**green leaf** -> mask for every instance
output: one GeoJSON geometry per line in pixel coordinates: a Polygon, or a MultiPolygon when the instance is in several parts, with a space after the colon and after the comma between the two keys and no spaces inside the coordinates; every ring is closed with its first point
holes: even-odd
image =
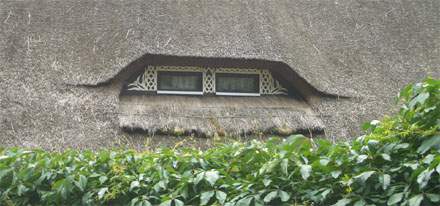
{"type": "Polygon", "coordinates": [[[309,150],[311,146],[311,142],[309,138],[304,136],[305,135],[291,135],[293,136],[289,136],[285,141],[283,145],[284,147],[283,149],[287,151],[289,151],[299,153],[302,151],[304,151],[309,150]]]}
{"type": "Polygon", "coordinates": [[[424,92],[419,94],[409,102],[410,109],[411,107],[412,109],[415,105],[420,104],[424,104],[427,98],[428,99],[430,95],[430,94],[426,92],[424,92]]]}
{"type": "Polygon", "coordinates": [[[219,202],[219,203],[223,205],[225,203],[227,195],[225,192],[218,190],[216,192],[216,197],[219,202]]]}
{"type": "Polygon", "coordinates": [[[394,205],[400,202],[403,198],[404,193],[402,192],[400,193],[393,194],[388,200],[387,203],[389,205],[394,205]]]}
{"type": "Polygon", "coordinates": [[[6,176],[10,173],[12,173],[13,169],[11,168],[7,168],[9,169],[4,169],[0,170],[0,183],[2,180],[2,178],[6,176]]]}
{"type": "Polygon", "coordinates": [[[391,179],[391,176],[387,174],[383,174],[382,177],[383,182],[381,183],[383,183],[382,186],[383,190],[385,190],[389,187],[391,179]]]}
{"type": "Polygon", "coordinates": [[[386,154],[387,153],[382,153],[381,155],[383,159],[387,161],[391,161],[391,159],[390,155],[386,154]]]}
{"type": "Polygon", "coordinates": [[[135,197],[137,198],[133,198],[130,202],[130,206],[136,206],[137,202],[138,204],[139,198],[135,197]]]}
{"type": "Polygon", "coordinates": [[[358,164],[363,162],[369,157],[366,155],[359,155],[357,158],[357,162],[358,164]]]}
{"type": "Polygon", "coordinates": [[[196,177],[195,179],[194,177],[194,184],[198,185],[200,181],[204,179],[204,177],[205,173],[203,172],[201,172],[197,174],[196,177]]]}
{"type": "Polygon", "coordinates": [[[74,183],[83,193],[85,189],[87,184],[87,179],[84,175],[80,175],[79,180],[74,183]]]}
{"type": "Polygon", "coordinates": [[[427,168],[428,169],[426,169],[419,174],[417,178],[417,184],[418,182],[421,189],[425,187],[426,187],[426,186],[431,178],[431,176],[434,171],[435,170],[427,168]]]}
{"type": "Polygon", "coordinates": [[[165,181],[163,180],[162,180],[158,182],[153,186],[154,191],[158,192],[162,190],[162,189],[166,189],[167,185],[165,181]]]}
{"type": "Polygon", "coordinates": [[[344,206],[348,205],[351,201],[350,199],[344,198],[339,200],[333,205],[331,206],[344,206]]]}
{"type": "Polygon", "coordinates": [[[408,167],[412,169],[412,170],[416,170],[419,166],[419,164],[417,163],[404,163],[403,165],[406,167],[408,167]]]}
{"type": "Polygon", "coordinates": [[[132,181],[130,185],[130,187],[129,191],[131,191],[136,188],[138,188],[140,186],[140,182],[138,181],[132,181]]]}
{"type": "Polygon", "coordinates": [[[3,155],[1,156],[0,157],[0,161],[2,161],[12,158],[12,157],[4,155],[3,155]]]}
{"type": "Polygon", "coordinates": [[[407,143],[402,143],[397,145],[396,145],[394,149],[397,150],[401,149],[405,149],[409,147],[410,145],[407,143]]]}
{"type": "Polygon", "coordinates": [[[366,171],[368,172],[364,172],[354,177],[355,179],[359,179],[362,183],[365,183],[369,178],[369,177],[375,173],[375,171],[366,171]]]}
{"type": "Polygon", "coordinates": [[[362,124],[361,127],[362,130],[365,131],[370,130],[368,129],[372,128],[372,124],[371,126],[370,122],[366,122],[362,124]]]}
{"type": "Polygon", "coordinates": [[[327,166],[330,161],[329,159],[320,159],[320,164],[323,166],[327,166]]]}
{"type": "Polygon", "coordinates": [[[380,121],[378,120],[372,120],[371,122],[367,122],[361,125],[362,130],[366,131],[368,130],[372,131],[373,130],[379,125],[380,121]]]}
{"type": "Polygon", "coordinates": [[[428,164],[429,164],[434,160],[435,156],[432,154],[427,155],[423,160],[423,163],[428,164]]]}
{"type": "Polygon", "coordinates": [[[140,205],[138,206],[152,206],[152,205],[149,201],[145,200],[142,200],[140,205]]]}
{"type": "Polygon", "coordinates": [[[282,172],[286,175],[288,175],[288,159],[283,159],[281,162],[281,166],[282,172]]]}
{"type": "Polygon", "coordinates": [[[18,196],[22,196],[24,194],[28,191],[28,187],[27,189],[23,184],[19,184],[17,190],[17,194],[18,196]]]}
{"type": "Polygon", "coordinates": [[[342,172],[339,170],[335,170],[337,171],[332,171],[331,174],[332,177],[336,179],[337,178],[339,177],[342,172]]]}
{"type": "Polygon", "coordinates": [[[211,185],[212,187],[220,177],[219,174],[219,172],[214,170],[210,170],[210,171],[205,172],[205,178],[211,185]]]}
{"type": "Polygon", "coordinates": [[[173,200],[168,200],[166,201],[161,203],[159,206],[172,206],[173,200]]]}
{"type": "Polygon", "coordinates": [[[412,90],[413,88],[413,84],[412,86],[411,84],[406,86],[402,89],[401,90],[398,96],[399,98],[403,98],[408,99],[411,95],[412,90]]]}
{"type": "Polygon", "coordinates": [[[436,168],[437,173],[440,175],[440,164],[438,164],[436,168]]]}
{"type": "Polygon", "coordinates": [[[362,199],[357,201],[352,205],[355,206],[364,206],[368,203],[364,202],[366,201],[362,199]]]}
{"type": "Polygon", "coordinates": [[[106,182],[108,178],[106,176],[103,176],[99,177],[99,180],[101,184],[105,183],[106,182]]]}
{"type": "Polygon", "coordinates": [[[440,145],[440,135],[436,135],[434,136],[429,138],[423,141],[419,148],[418,146],[417,152],[421,154],[423,154],[427,152],[427,151],[433,147],[439,147],[440,145]]]}
{"type": "Polygon", "coordinates": [[[327,189],[325,190],[321,193],[322,199],[326,199],[328,194],[330,194],[331,191],[332,193],[332,189],[327,189]]]}
{"type": "Polygon", "coordinates": [[[273,191],[269,193],[264,197],[263,201],[267,203],[271,202],[273,200],[278,196],[278,192],[277,191],[273,191]]]}
{"type": "MultiPolygon", "coordinates": [[[[0,188],[6,188],[10,187],[10,186],[14,185],[13,179],[15,178],[15,173],[13,169],[12,168],[4,169],[6,168],[1,168],[0,171],[0,188]]],[[[2,192],[0,192],[0,199],[2,195],[4,198],[6,195],[5,193],[1,194],[2,192]]],[[[1,167],[1,163],[0,165],[1,167]]],[[[0,201],[1,203],[1,199],[0,201]]],[[[4,190],[3,191],[4,193],[4,190]]],[[[1,191],[1,189],[0,190],[1,191]]]]}
{"type": "Polygon", "coordinates": [[[101,188],[98,192],[98,199],[102,199],[107,191],[108,191],[108,189],[106,186],[105,188],[101,188]]]}
{"type": "Polygon", "coordinates": [[[427,196],[427,198],[432,202],[440,202],[440,194],[435,194],[429,193],[425,195],[427,196]]]}
{"type": "Polygon", "coordinates": [[[242,199],[241,199],[237,202],[235,206],[247,206],[251,205],[251,204],[253,197],[247,196],[249,197],[246,197],[242,199]]]}
{"type": "Polygon", "coordinates": [[[290,199],[290,195],[286,192],[282,190],[280,190],[278,194],[278,195],[283,203],[284,202],[285,202],[289,200],[290,199]]]}
{"type": "Polygon", "coordinates": [[[301,165],[300,170],[301,175],[304,180],[307,180],[310,176],[312,169],[313,168],[309,165],[303,165],[305,164],[301,165]]]}
{"type": "Polygon", "coordinates": [[[73,179],[71,176],[67,176],[65,179],[61,179],[54,183],[53,187],[54,187],[61,196],[63,199],[67,199],[69,194],[72,190],[73,185],[72,183],[73,179]]]}
{"type": "Polygon", "coordinates": [[[215,193],[215,191],[211,190],[213,191],[202,192],[200,198],[201,205],[205,205],[208,204],[208,203],[214,195],[215,193]]]}
{"type": "Polygon", "coordinates": [[[92,192],[88,192],[86,193],[82,196],[81,201],[82,205],[92,205],[93,200],[94,202],[93,194],[92,192]]]}
{"type": "Polygon", "coordinates": [[[264,186],[267,187],[271,184],[272,180],[270,179],[264,179],[263,182],[264,186]]]}
{"type": "Polygon", "coordinates": [[[418,194],[420,195],[417,195],[409,199],[409,206],[419,206],[423,200],[424,199],[423,194],[418,194]]]}
{"type": "Polygon", "coordinates": [[[177,206],[184,206],[184,202],[178,199],[174,199],[174,205],[177,206]]]}

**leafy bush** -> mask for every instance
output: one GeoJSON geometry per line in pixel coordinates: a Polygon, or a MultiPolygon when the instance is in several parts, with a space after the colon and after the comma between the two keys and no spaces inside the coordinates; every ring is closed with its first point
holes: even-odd
{"type": "Polygon", "coordinates": [[[173,150],[165,148],[159,152],[109,151],[91,152],[67,151],[60,153],[37,150],[9,149],[0,151],[0,204],[5,205],[156,205],[278,205],[334,205],[338,206],[351,205],[359,206],[370,205],[440,205],[440,80],[427,79],[422,83],[409,86],[402,90],[399,97],[403,104],[398,114],[393,117],[385,117],[382,122],[374,121],[363,126],[369,133],[349,143],[339,143],[335,144],[323,139],[314,140],[301,136],[293,136],[285,140],[273,139],[267,142],[236,143],[231,145],[223,145],[203,152],[190,149],[173,150]]]}

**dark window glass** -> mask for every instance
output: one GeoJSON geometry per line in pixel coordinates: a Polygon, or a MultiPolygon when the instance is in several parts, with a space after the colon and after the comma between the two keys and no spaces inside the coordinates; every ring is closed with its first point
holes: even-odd
{"type": "Polygon", "coordinates": [[[241,93],[259,93],[259,75],[257,74],[244,74],[222,73],[217,73],[216,76],[216,92],[220,92],[241,93]]]}
{"type": "Polygon", "coordinates": [[[203,76],[201,72],[177,72],[159,71],[158,74],[158,90],[173,91],[203,91],[202,84],[202,80],[203,76]]]}

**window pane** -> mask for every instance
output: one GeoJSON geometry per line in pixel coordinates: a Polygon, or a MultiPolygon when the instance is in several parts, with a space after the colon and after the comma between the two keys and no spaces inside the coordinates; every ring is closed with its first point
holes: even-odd
{"type": "Polygon", "coordinates": [[[239,74],[221,73],[217,73],[216,76],[216,92],[223,92],[246,93],[259,93],[259,75],[257,74],[239,74]]]}
{"type": "Polygon", "coordinates": [[[203,79],[202,73],[198,72],[173,72],[159,71],[158,74],[158,90],[175,91],[203,91],[202,86],[202,77],[203,79]]]}

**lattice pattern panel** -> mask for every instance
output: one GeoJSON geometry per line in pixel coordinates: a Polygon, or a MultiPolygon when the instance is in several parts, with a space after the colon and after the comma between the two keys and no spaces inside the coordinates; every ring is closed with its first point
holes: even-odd
{"type": "Polygon", "coordinates": [[[144,79],[146,83],[147,87],[147,91],[153,91],[157,90],[157,70],[153,67],[149,66],[146,70],[144,74],[144,79]]]}
{"type": "Polygon", "coordinates": [[[181,66],[157,66],[155,67],[157,71],[174,71],[191,72],[206,72],[207,69],[205,68],[199,67],[181,66]]]}
{"type": "Polygon", "coordinates": [[[261,71],[257,69],[253,69],[237,68],[216,68],[215,72],[218,73],[235,73],[252,74],[259,74],[260,72],[261,71]]]}
{"type": "Polygon", "coordinates": [[[215,70],[207,67],[206,72],[203,73],[203,89],[204,93],[211,94],[215,93],[215,70]]]}
{"type": "Polygon", "coordinates": [[[254,69],[228,68],[207,68],[199,67],[177,66],[148,66],[143,74],[138,77],[134,82],[128,85],[128,90],[141,91],[157,91],[157,75],[158,71],[175,71],[198,72],[203,72],[203,92],[206,94],[214,94],[216,90],[215,85],[215,73],[231,73],[254,74],[260,74],[260,93],[266,95],[286,95],[287,91],[278,81],[273,78],[269,70],[265,69],[264,70],[254,69]]]}
{"type": "Polygon", "coordinates": [[[263,94],[270,94],[271,92],[272,78],[273,80],[271,73],[267,70],[262,70],[260,76],[260,93],[263,94]]]}
{"type": "Polygon", "coordinates": [[[262,70],[260,76],[260,92],[261,94],[272,95],[287,95],[287,89],[282,86],[277,80],[275,80],[269,70],[262,70]]]}

